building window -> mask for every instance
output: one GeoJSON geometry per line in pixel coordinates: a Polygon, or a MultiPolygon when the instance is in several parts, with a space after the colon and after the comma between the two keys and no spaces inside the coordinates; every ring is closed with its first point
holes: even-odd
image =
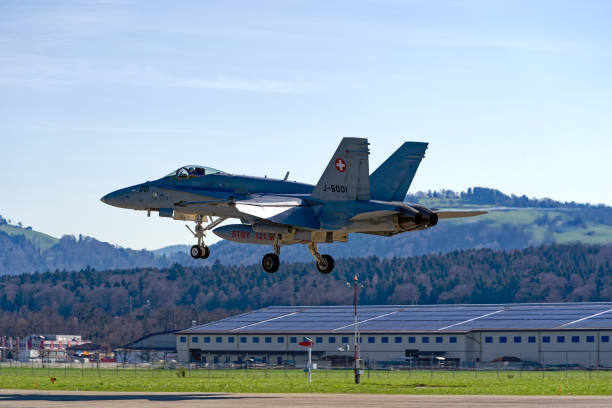
{"type": "Polygon", "coordinates": [[[397,336],[394,340],[395,340],[395,343],[402,343],[402,337],[397,336]]]}
{"type": "Polygon", "coordinates": [[[449,338],[450,342],[451,343],[457,343],[457,337],[453,336],[449,338]]]}
{"type": "Polygon", "coordinates": [[[265,343],[272,343],[272,338],[270,337],[265,337],[265,343]]]}
{"type": "Polygon", "coordinates": [[[486,336],[485,339],[485,343],[491,343],[493,342],[493,338],[490,336],[486,336]]]}
{"type": "Polygon", "coordinates": [[[228,343],[234,343],[235,340],[234,337],[228,337],[228,343]]]}
{"type": "Polygon", "coordinates": [[[572,343],[578,343],[579,341],[579,336],[572,336],[571,339],[572,343]]]}
{"type": "Polygon", "coordinates": [[[534,336],[528,336],[528,343],[535,343],[536,341],[536,337],[534,336]]]}
{"type": "Polygon", "coordinates": [[[437,338],[436,336],[436,343],[443,343],[443,337],[438,336],[437,338]]]}
{"type": "Polygon", "coordinates": [[[368,337],[368,343],[375,343],[375,337],[368,337]]]}
{"type": "Polygon", "coordinates": [[[297,337],[290,337],[290,343],[297,343],[297,337]]]}
{"type": "Polygon", "coordinates": [[[180,338],[180,342],[182,343],[186,343],[187,339],[185,336],[181,336],[180,338]]]}
{"type": "Polygon", "coordinates": [[[331,335],[328,339],[328,341],[331,345],[332,344],[336,342],[336,338],[332,336],[331,335]]]}
{"type": "Polygon", "coordinates": [[[429,337],[425,336],[426,337],[422,337],[422,343],[429,343],[429,337]]]}
{"type": "Polygon", "coordinates": [[[387,337],[382,337],[381,339],[381,343],[389,343],[389,338],[387,337]]]}
{"type": "Polygon", "coordinates": [[[216,343],[222,343],[222,337],[216,337],[215,339],[216,343]]]}
{"type": "Polygon", "coordinates": [[[284,343],[284,337],[278,337],[277,339],[277,343],[284,343]]]}
{"type": "Polygon", "coordinates": [[[609,336],[604,336],[606,335],[602,336],[601,337],[601,342],[608,343],[609,341],[609,336]]]}
{"type": "Polygon", "coordinates": [[[507,337],[505,336],[500,336],[499,339],[499,343],[507,343],[507,337]]]}
{"type": "Polygon", "coordinates": [[[255,343],[259,343],[259,337],[255,336],[252,338],[252,342],[255,343]]]}
{"type": "Polygon", "coordinates": [[[557,336],[557,343],[564,343],[565,341],[565,336],[557,336]]]}
{"type": "Polygon", "coordinates": [[[414,343],[416,342],[416,338],[414,337],[408,337],[408,342],[410,343],[414,343]]]}
{"type": "Polygon", "coordinates": [[[594,336],[586,336],[586,341],[589,343],[593,343],[594,341],[594,336]]]}
{"type": "Polygon", "coordinates": [[[513,340],[515,344],[516,343],[521,343],[522,341],[522,337],[520,336],[514,336],[513,340]]]}
{"type": "Polygon", "coordinates": [[[211,339],[210,337],[204,337],[203,339],[205,343],[210,343],[211,339]]]}
{"type": "Polygon", "coordinates": [[[247,342],[247,338],[245,337],[240,337],[240,343],[245,343],[247,342]]]}
{"type": "Polygon", "coordinates": [[[198,337],[194,337],[196,336],[192,337],[192,343],[198,343],[199,340],[198,337]]]}
{"type": "Polygon", "coordinates": [[[341,340],[342,343],[344,343],[348,344],[349,340],[349,338],[347,337],[342,337],[341,340]]]}
{"type": "Polygon", "coordinates": [[[323,343],[323,337],[316,337],[315,340],[316,343],[323,343]]]}
{"type": "Polygon", "coordinates": [[[542,342],[545,343],[550,343],[550,336],[543,336],[542,338],[542,342]]]}

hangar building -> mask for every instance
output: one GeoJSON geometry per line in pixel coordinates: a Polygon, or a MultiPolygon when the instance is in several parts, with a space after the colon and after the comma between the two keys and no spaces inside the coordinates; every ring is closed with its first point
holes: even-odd
{"type": "MultiPolygon", "coordinates": [[[[612,367],[612,302],[585,303],[446,305],[360,306],[358,312],[361,357],[370,365],[451,366],[478,367],[497,362],[515,362],[535,366],[551,366],[612,367]]],[[[260,309],[176,332],[177,359],[182,362],[225,363],[238,363],[251,359],[272,364],[288,364],[302,366],[305,362],[306,350],[298,344],[306,335],[313,340],[313,358],[333,364],[353,363],[354,311],[352,306],[279,306],[260,309]]]]}

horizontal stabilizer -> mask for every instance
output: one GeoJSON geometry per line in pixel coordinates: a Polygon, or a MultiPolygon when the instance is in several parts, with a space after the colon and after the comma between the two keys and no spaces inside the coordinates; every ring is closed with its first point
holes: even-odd
{"type": "Polygon", "coordinates": [[[423,159],[428,143],[416,142],[406,142],[395,152],[380,166],[370,176],[370,195],[372,200],[391,201],[398,201],[403,202],[421,161],[423,159]]]}
{"type": "Polygon", "coordinates": [[[464,211],[440,211],[436,212],[439,219],[443,219],[460,218],[477,216],[487,214],[489,211],[475,210],[468,210],[464,211]]]}

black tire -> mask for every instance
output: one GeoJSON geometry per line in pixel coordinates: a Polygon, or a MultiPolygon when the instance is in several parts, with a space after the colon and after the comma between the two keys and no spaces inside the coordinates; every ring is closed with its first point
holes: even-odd
{"type": "Polygon", "coordinates": [[[318,271],[324,274],[327,274],[331,272],[334,268],[334,261],[332,257],[329,255],[325,254],[321,256],[324,262],[322,265],[317,262],[316,264],[318,271]]]}
{"type": "Polygon", "coordinates": [[[191,254],[192,258],[197,259],[201,257],[202,255],[202,251],[201,247],[197,245],[193,245],[190,250],[190,256],[191,254]]]}
{"type": "Polygon", "coordinates": [[[273,273],[277,271],[279,267],[280,263],[279,257],[275,254],[273,253],[269,253],[265,255],[264,256],[262,260],[262,266],[265,271],[269,273],[273,273]]]}
{"type": "Polygon", "coordinates": [[[203,246],[202,249],[202,253],[200,257],[202,259],[206,259],[208,258],[210,254],[210,250],[207,246],[203,246]]]}

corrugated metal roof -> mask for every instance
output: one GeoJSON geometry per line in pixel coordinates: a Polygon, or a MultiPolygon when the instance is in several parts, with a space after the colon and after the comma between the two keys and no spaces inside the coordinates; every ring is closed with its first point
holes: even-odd
{"type": "MultiPolygon", "coordinates": [[[[364,332],[416,332],[423,331],[450,332],[478,330],[516,330],[521,329],[534,330],[593,329],[612,329],[612,302],[599,302],[595,303],[557,303],[454,305],[406,305],[358,306],[359,331],[364,332]]],[[[290,332],[299,333],[324,332],[335,333],[350,332],[354,330],[354,306],[271,306],[180,331],[181,334],[200,333],[280,333],[290,332]]]]}

